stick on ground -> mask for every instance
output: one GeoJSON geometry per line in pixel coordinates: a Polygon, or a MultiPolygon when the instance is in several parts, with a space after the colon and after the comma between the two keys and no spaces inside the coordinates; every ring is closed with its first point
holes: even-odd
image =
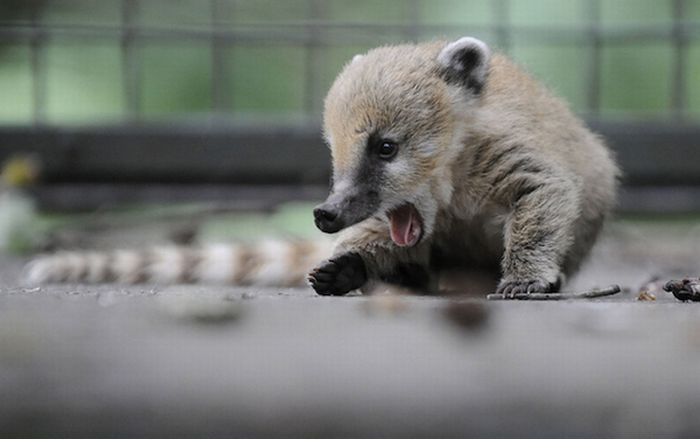
{"type": "Polygon", "coordinates": [[[517,294],[511,298],[501,294],[491,294],[487,295],[487,300],[509,300],[513,299],[518,300],[536,300],[540,301],[555,300],[588,299],[610,296],[618,293],[622,290],[619,285],[611,285],[610,287],[577,293],[538,293],[526,294],[528,293],[517,294]]]}

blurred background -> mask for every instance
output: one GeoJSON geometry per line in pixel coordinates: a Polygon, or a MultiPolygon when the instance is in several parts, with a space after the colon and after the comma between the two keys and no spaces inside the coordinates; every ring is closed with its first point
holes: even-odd
{"type": "MultiPolygon", "coordinates": [[[[37,211],[65,226],[67,215],[89,212],[91,220],[105,212],[126,211],[149,219],[173,216],[197,224],[200,215],[278,210],[280,206],[291,208],[279,223],[312,232],[308,203],[324,197],[330,172],[328,152],[319,135],[323,96],[343,64],[353,56],[377,45],[474,35],[512,57],[570,103],[613,147],[626,174],[619,212],[630,214],[687,214],[700,210],[700,53],[700,2],[688,0],[275,0],[3,0],[0,6],[0,158],[4,163],[3,188],[27,195],[18,211],[37,211]]],[[[256,218],[240,233],[246,237],[263,228],[256,218]]],[[[186,238],[194,233],[186,227],[178,232],[186,238]]],[[[48,247],[72,244],[49,242],[48,247]]]]}
{"type": "MultiPolygon", "coordinates": [[[[700,0],[0,0],[0,437],[398,437],[700,437],[698,361],[700,357],[700,308],[660,290],[667,280],[700,275],[700,0]],[[323,98],[334,77],[351,57],[378,45],[458,37],[471,34],[510,56],[566,100],[612,146],[625,173],[618,209],[581,273],[566,286],[572,292],[619,283],[624,292],[608,300],[556,304],[456,302],[443,298],[378,296],[322,300],[310,289],[180,285],[91,286],[70,284],[27,287],[19,278],[29,253],[70,248],[109,249],[163,244],[258,240],[262,236],[321,237],[312,224],[311,205],[327,196],[331,157],[319,134],[323,98]]],[[[480,290],[473,282],[459,292],[480,290]]]]}

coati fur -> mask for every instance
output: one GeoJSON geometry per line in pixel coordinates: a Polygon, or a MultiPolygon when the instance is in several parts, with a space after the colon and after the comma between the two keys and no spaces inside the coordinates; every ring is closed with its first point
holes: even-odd
{"type": "Polygon", "coordinates": [[[355,57],[338,76],[325,99],[324,136],[330,146],[333,164],[333,180],[329,198],[314,210],[315,223],[323,232],[340,233],[332,250],[324,243],[271,242],[261,245],[217,245],[198,248],[166,247],[140,251],[66,252],[36,258],[27,268],[27,279],[33,283],[58,282],[94,282],[153,283],[210,282],[242,285],[299,286],[308,281],[320,295],[342,295],[357,289],[368,291],[381,282],[423,292],[436,292],[440,275],[447,270],[490,272],[499,293],[512,294],[555,291],[578,268],[592,246],[615,201],[618,169],[609,150],[560,100],[504,56],[493,53],[482,41],[466,36],[458,40],[381,47],[355,57]]]}
{"type": "Polygon", "coordinates": [[[329,198],[314,210],[316,225],[326,233],[341,232],[333,257],[319,265],[308,277],[317,293],[339,295],[383,281],[423,291],[437,289],[439,274],[446,269],[488,269],[498,276],[497,291],[508,296],[556,291],[565,279],[574,273],[590,250],[614,204],[619,171],[608,148],[559,99],[503,55],[495,54],[479,39],[464,37],[452,42],[438,41],[424,44],[381,47],[355,57],[338,76],[325,99],[324,134],[333,158],[333,182],[329,198]]]}

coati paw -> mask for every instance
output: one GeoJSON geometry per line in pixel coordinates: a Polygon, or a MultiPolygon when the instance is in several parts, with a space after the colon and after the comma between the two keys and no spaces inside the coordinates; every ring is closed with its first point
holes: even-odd
{"type": "Polygon", "coordinates": [[[536,279],[534,280],[521,280],[509,281],[505,280],[501,282],[497,289],[496,293],[502,295],[507,298],[515,298],[517,295],[539,293],[550,293],[558,291],[561,283],[558,281],[553,283],[540,279],[536,279]]]}
{"type": "Polygon", "coordinates": [[[351,291],[359,288],[367,282],[367,275],[364,262],[358,254],[354,253],[347,253],[324,262],[317,267],[309,274],[308,279],[313,289],[320,295],[344,295],[351,291]]]}

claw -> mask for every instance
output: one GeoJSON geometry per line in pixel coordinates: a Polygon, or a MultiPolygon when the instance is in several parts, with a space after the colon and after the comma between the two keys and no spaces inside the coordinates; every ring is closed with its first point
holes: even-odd
{"type": "Polygon", "coordinates": [[[542,281],[536,280],[538,281],[532,281],[527,287],[526,294],[541,293],[547,293],[552,289],[550,284],[547,284],[542,281]]]}
{"type": "Polygon", "coordinates": [[[510,299],[514,299],[519,296],[537,293],[549,293],[558,290],[558,284],[549,283],[540,279],[532,280],[514,281],[502,283],[497,290],[497,294],[502,294],[504,298],[510,299]]]}

